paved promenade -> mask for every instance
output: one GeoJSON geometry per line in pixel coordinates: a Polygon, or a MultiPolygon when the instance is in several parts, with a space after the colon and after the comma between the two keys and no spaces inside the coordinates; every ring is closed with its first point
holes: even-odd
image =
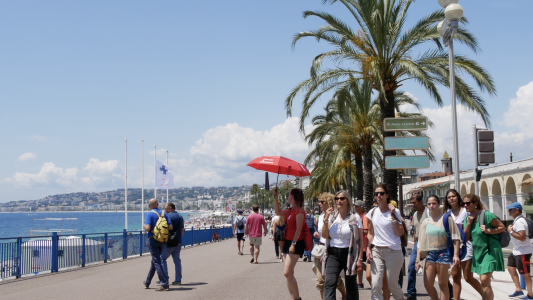
{"type": "MultiPolygon", "coordinates": [[[[250,264],[250,254],[242,256],[237,255],[236,239],[230,239],[218,243],[202,245],[182,250],[183,274],[183,286],[171,286],[170,292],[155,292],[157,275],[149,289],[145,290],[142,283],[149,270],[150,255],[104,264],[93,265],[82,269],[68,270],[53,274],[48,274],[0,282],[1,299],[156,299],[217,299],[289,299],[284,277],[282,265],[275,257],[273,242],[267,239],[264,243],[258,264],[250,264]]],[[[300,261],[296,267],[296,274],[302,299],[320,299],[319,294],[315,287],[315,277],[311,269],[312,263],[300,261]]],[[[422,276],[418,276],[417,285],[419,292],[418,299],[423,300],[429,299],[423,286],[422,276]]],[[[465,288],[462,299],[482,299],[465,288]]],[[[370,299],[370,290],[365,282],[365,289],[360,291],[361,299],[370,299]]],[[[509,281],[496,283],[502,285],[501,290],[507,293],[513,288],[509,281]]],[[[503,299],[500,292],[494,299],[503,299]]],[[[407,283],[405,277],[404,292],[407,283]]],[[[174,265],[170,258],[170,265],[174,265]]],[[[175,276],[171,274],[171,281],[175,276]]],[[[336,299],[341,299],[339,294],[336,299]]],[[[464,287],[469,285],[464,283],[464,287]]]]}

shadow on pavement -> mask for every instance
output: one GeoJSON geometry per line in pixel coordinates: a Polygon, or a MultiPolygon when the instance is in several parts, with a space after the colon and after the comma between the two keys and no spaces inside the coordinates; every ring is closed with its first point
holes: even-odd
{"type": "Polygon", "coordinates": [[[193,282],[191,283],[181,284],[181,286],[190,286],[201,285],[205,285],[209,283],[201,282],[193,282]]]}

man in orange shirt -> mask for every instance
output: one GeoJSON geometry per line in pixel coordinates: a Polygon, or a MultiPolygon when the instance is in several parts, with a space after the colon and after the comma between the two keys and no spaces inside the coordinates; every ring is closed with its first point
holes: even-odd
{"type": "Polygon", "coordinates": [[[363,280],[363,270],[366,270],[366,278],[370,285],[371,283],[371,265],[366,263],[366,252],[368,240],[367,235],[369,227],[369,222],[364,209],[364,202],[361,200],[357,200],[354,205],[357,213],[358,213],[362,221],[363,225],[363,234],[364,232],[363,241],[363,250],[364,248],[363,257],[363,264],[362,268],[358,272],[358,289],[364,289],[363,280]]]}

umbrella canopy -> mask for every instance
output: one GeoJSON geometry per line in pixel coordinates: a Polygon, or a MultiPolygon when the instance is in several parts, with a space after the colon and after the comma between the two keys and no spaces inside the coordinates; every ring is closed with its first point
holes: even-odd
{"type": "Polygon", "coordinates": [[[533,185],[533,178],[530,178],[526,180],[521,183],[520,182],[520,186],[525,185],[533,185]]]}
{"type": "Polygon", "coordinates": [[[290,159],[280,156],[263,156],[253,160],[246,165],[259,170],[280,174],[283,174],[301,177],[311,176],[311,174],[307,168],[302,164],[290,159]]]}

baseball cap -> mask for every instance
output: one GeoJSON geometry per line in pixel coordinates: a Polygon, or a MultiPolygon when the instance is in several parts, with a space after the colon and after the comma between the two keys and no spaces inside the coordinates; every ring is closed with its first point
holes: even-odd
{"type": "Polygon", "coordinates": [[[357,206],[363,207],[364,206],[364,202],[362,200],[359,200],[355,201],[354,205],[357,206]]]}
{"type": "Polygon", "coordinates": [[[519,209],[520,211],[524,210],[522,208],[522,205],[519,203],[517,202],[515,202],[506,207],[506,209],[519,209]]]}
{"type": "Polygon", "coordinates": [[[237,210],[237,213],[242,214],[244,212],[241,210],[237,210]]]}

